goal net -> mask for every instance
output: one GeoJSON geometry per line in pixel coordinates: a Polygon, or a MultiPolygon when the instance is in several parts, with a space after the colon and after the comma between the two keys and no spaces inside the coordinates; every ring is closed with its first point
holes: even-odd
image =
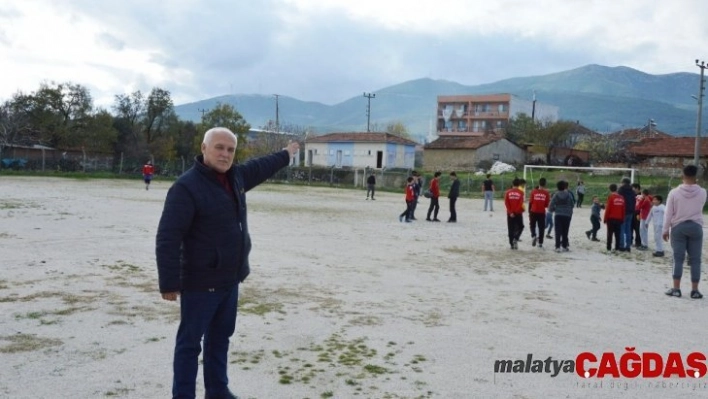
{"type": "Polygon", "coordinates": [[[634,183],[636,170],[632,168],[589,167],[556,166],[534,165],[524,165],[523,177],[527,182],[527,190],[528,192],[537,185],[540,178],[545,177],[549,180],[546,188],[553,189],[556,181],[563,180],[569,182],[569,190],[574,190],[579,181],[583,181],[586,186],[590,183],[591,186],[600,185],[597,187],[591,187],[597,189],[589,191],[605,191],[607,187],[606,181],[613,179],[609,176],[617,176],[616,182],[619,186],[622,177],[629,177],[631,183],[634,183]],[[608,176],[601,182],[597,181],[596,176],[608,176]],[[591,183],[585,180],[593,180],[591,183]]]}

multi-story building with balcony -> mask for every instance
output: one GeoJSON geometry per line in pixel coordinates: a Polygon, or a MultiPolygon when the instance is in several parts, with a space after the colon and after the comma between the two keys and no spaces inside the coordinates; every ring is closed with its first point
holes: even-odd
{"type": "Polygon", "coordinates": [[[502,136],[510,119],[522,113],[532,116],[537,120],[546,121],[557,121],[559,108],[556,106],[525,100],[510,94],[485,94],[481,95],[464,95],[438,96],[437,125],[437,133],[441,136],[475,136],[493,132],[502,136]]]}

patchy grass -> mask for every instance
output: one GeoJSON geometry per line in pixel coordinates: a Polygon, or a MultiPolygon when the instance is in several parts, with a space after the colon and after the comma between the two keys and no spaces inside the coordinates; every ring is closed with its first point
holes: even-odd
{"type": "MultiPolygon", "coordinates": [[[[314,342],[307,346],[300,347],[292,351],[277,349],[266,352],[262,350],[253,352],[231,352],[232,363],[242,364],[244,370],[249,370],[251,364],[266,362],[269,366],[276,363],[277,371],[276,377],[278,383],[283,385],[304,384],[313,389],[324,384],[330,384],[339,378],[348,392],[338,393],[337,397],[401,397],[394,393],[381,392],[379,388],[366,382],[372,379],[383,378],[387,381],[392,378],[388,376],[406,372],[423,372],[418,366],[427,359],[422,355],[414,355],[411,361],[404,365],[398,365],[393,361],[396,356],[400,355],[405,347],[414,343],[412,342],[400,345],[392,341],[385,343],[388,350],[385,355],[380,355],[376,349],[369,346],[367,337],[348,339],[336,332],[321,342],[314,342]]],[[[401,374],[400,379],[420,392],[427,383],[419,379],[408,379],[405,374],[401,374]]],[[[320,397],[334,397],[334,393],[328,391],[320,394],[320,397]]],[[[432,396],[430,392],[421,394],[417,398],[426,398],[432,396]]]]}
{"type": "Polygon", "coordinates": [[[63,342],[58,339],[45,338],[39,337],[33,334],[15,334],[17,335],[0,336],[0,340],[5,341],[9,341],[9,344],[0,347],[0,353],[9,353],[32,352],[55,346],[63,345],[63,342]]]}
{"type": "Polygon", "coordinates": [[[24,204],[22,201],[16,200],[1,200],[0,203],[0,210],[13,209],[18,209],[22,208],[24,204]]]}
{"type": "Polygon", "coordinates": [[[49,318],[49,317],[54,316],[69,316],[74,314],[80,312],[95,310],[95,308],[85,306],[83,307],[70,307],[62,309],[49,311],[36,311],[30,312],[23,314],[15,314],[15,319],[18,320],[26,319],[33,320],[38,320],[41,325],[49,325],[58,323],[58,320],[49,318]]]}
{"type": "Polygon", "coordinates": [[[256,298],[251,297],[244,297],[239,299],[238,308],[238,313],[243,313],[263,316],[268,313],[274,312],[282,314],[287,314],[282,310],[283,306],[283,303],[268,302],[258,303],[256,298]]]}
{"type": "Polygon", "coordinates": [[[142,271],[142,268],[136,265],[131,264],[121,260],[118,260],[115,264],[111,265],[101,265],[104,267],[114,272],[138,273],[142,271]]]}
{"type": "Polygon", "coordinates": [[[455,246],[451,247],[444,247],[442,248],[445,252],[453,254],[462,254],[460,255],[469,254],[477,251],[470,248],[463,248],[455,246]]]}
{"type": "Polygon", "coordinates": [[[364,370],[372,374],[383,375],[381,374],[386,374],[390,372],[387,368],[380,366],[368,364],[364,366],[364,370]]]}
{"type": "Polygon", "coordinates": [[[113,397],[128,396],[131,392],[135,390],[136,389],[125,387],[123,382],[120,380],[115,381],[115,382],[118,386],[104,393],[104,396],[109,397],[113,397]]]}

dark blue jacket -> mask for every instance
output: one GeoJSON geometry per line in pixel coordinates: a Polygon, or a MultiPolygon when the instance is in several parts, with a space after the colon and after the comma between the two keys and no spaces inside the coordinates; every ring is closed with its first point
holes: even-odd
{"type": "Polygon", "coordinates": [[[623,197],[625,201],[625,215],[634,214],[635,208],[636,194],[631,186],[632,185],[626,185],[622,184],[618,189],[617,193],[623,197]]]}
{"type": "Polygon", "coordinates": [[[448,194],[448,198],[458,198],[459,196],[459,190],[460,184],[459,179],[455,179],[452,183],[448,194]]]}
{"type": "Polygon", "coordinates": [[[240,165],[234,165],[227,173],[234,195],[230,195],[218,180],[215,172],[203,164],[203,156],[198,156],[193,167],[177,179],[168,192],[156,237],[156,255],[160,292],[199,291],[226,289],[245,280],[250,272],[248,257],[251,247],[247,221],[246,192],[258,185],[289,164],[290,158],[286,150],[277,153],[252,160],[240,165]]]}

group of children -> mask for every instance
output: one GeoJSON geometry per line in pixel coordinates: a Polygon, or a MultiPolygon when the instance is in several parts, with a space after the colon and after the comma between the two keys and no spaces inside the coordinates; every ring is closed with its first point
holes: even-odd
{"type": "MultiPolygon", "coordinates": [[[[648,236],[649,224],[653,221],[655,248],[654,257],[664,257],[662,234],[664,221],[665,208],[662,195],[656,195],[652,197],[646,189],[634,197],[634,212],[628,211],[626,198],[618,193],[618,186],[612,183],[609,187],[610,194],[604,207],[605,213],[603,220],[607,226],[607,250],[611,252],[614,238],[614,250],[629,252],[632,241],[632,231],[634,235],[635,247],[639,250],[648,250],[648,236]],[[622,230],[622,226],[629,222],[632,226],[627,226],[630,232],[629,236],[622,230]],[[630,216],[632,221],[627,221],[630,216]],[[638,229],[633,228],[638,225],[638,229]]],[[[599,214],[602,207],[595,196],[593,202],[592,218],[599,214]]],[[[596,236],[595,222],[593,222],[593,229],[587,232],[588,238],[596,236]]],[[[641,188],[636,183],[632,188],[638,193],[641,188]]]]}
{"type": "MultiPolygon", "coordinates": [[[[654,257],[664,257],[662,234],[665,208],[662,195],[650,196],[648,190],[641,191],[639,184],[632,184],[629,196],[618,193],[617,183],[609,186],[610,194],[603,205],[597,196],[592,197],[591,217],[591,229],[584,232],[589,240],[599,242],[597,235],[603,221],[607,228],[607,250],[612,252],[614,240],[614,251],[629,251],[632,241],[632,232],[634,232],[635,247],[639,250],[648,250],[649,225],[653,222],[655,248],[654,257]],[[631,206],[627,206],[627,200],[631,200],[631,206]],[[600,216],[604,208],[604,217],[600,216]]],[[[555,226],[556,239],[555,248],[556,252],[569,252],[568,233],[573,210],[577,203],[572,191],[568,191],[568,182],[558,181],[557,190],[552,196],[546,188],[546,178],[541,178],[538,185],[529,195],[529,220],[533,246],[543,248],[544,238],[544,230],[548,228],[546,238],[553,238],[549,232],[555,226]]],[[[517,178],[513,182],[513,187],[506,191],[504,198],[507,214],[507,224],[509,243],[512,250],[518,249],[518,243],[524,228],[523,219],[525,195],[524,194],[525,180],[517,178]]],[[[626,178],[624,184],[629,188],[629,182],[626,178]]]]}
{"type": "MultiPolygon", "coordinates": [[[[570,223],[576,202],[572,192],[568,190],[568,183],[564,181],[557,182],[557,190],[552,196],[546,188],[547,179],[541,178],[537,187],[529,195],[529,218],[532,240],[532,245],[543,249],[544,239],[544,232],[548,227],[548,232],[545,237],[551,239],[550,229],[555,227],[555,252],[569,252],[569,238],[568,238],[570,223]]],[[[504,198],[507,214],[507,222],[509,243],[512,250],[517,250],[523,228],[523,215],[525,208],[524,188],[526,184],[526,180],[517,178],[512,183],[513,187],[506,191],[504,198]]]]}
{"type": "MultiPolygon", "coordinates": [[[[439,204],[440,188],[439,180],[441,179],[442,172],[435,172],[434,177],[431,181],[428,189],[424,194],[422,193],[423,179],[421,175],[414,170],[411,175],[407,179],[407,184],[405,190],[405,196],[406,208],[399,216],[399,221],[409,223],[415,220],[415,212],[421,194],[430,199],[430,203],[427,214],[426,221],[433,222],[440,222],[438,215],[440,208],[439,204]]],[[[459,196],[460,184],[455,171],[449,173],[451,181],[450,189],[448,193],[450,216],[447,222],[452,223],[457,223],[456,201],[459,196]]]]}

